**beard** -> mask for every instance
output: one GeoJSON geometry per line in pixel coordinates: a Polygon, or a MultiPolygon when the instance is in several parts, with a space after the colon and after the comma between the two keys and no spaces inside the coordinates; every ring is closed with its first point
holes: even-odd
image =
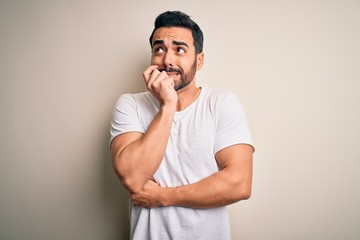
{"type": "MultiPolygon", "coordinates": [[[[163,69],[164,71],[169,72],[175,72],[179,74],[180,75],[180,79],[178,81],[174,81],[174,87],[175,91],[177,91],[184,88],[190,84],[193,80],[195,76],[196,72],[196,70],[197,62],[195,58],[194,64],[191,67],[191,68],[188,72],[184,72],[182,69],[178,68],[169,68],[163,69]]],[[[162,71],[161,69],[160,71],[162,71]]]]}

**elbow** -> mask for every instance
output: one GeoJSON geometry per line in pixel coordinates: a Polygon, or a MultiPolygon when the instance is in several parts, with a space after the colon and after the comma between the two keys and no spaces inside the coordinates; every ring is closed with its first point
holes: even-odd
{"type": "Polygon", "coordinates": [[[139,181],[135,179],[135,176],[132,176],[128,174],[123,174],[119,171],[118,170],[118,175],[123,186],[131,193],[136,193],[140,191],[143,185],[139,184],[139,181]]]}
{"type": "Polygon", "coordinates": [[[240,189],[234,193],[233,198],[233,202],[236,202],[244,200],[248,200],[251,196],[251,190],[247,189],[240,189]]]}
{"type": "Polygon", "coordinates": [[[119,165],[121,164],[115,161],[114,162],[114,169],[122,184],[130,193],[135,193],[140,191],[142,187],[135,178],[135,176],[131,174],[131,172],[124,168],[119,165]]]}
{"type": "Polygon", "coordinates": [[[252,179],[250,178],[251,179],[247,179],[243,181],[242,180],[242,184],[240,184],[240,196],[241,200],[246,200],[250,199],[250,198],[252,194],[252,179]]]}
{"type": "Polygon", "coordinates": [[[250,198],[252,194],[252,178],[250,177],[246,178],[242,178],[238,179],[237,184],[237,196],[239,201],[242,200],[246,200],[250,199],[250,198]]]}
{"type": "Polygon", "coordinates": [[[240,201],[247,200],[251,197],[251,190],[242,188],[240,188],[239,187],[235,190],[231,192],[233,193],[227,196],[229,197],[225,200],[226,204],[232,204],[240,201]]]}
{"type": "Polygon", "coordinates": [[[133,179],[129,177],[127,178],[122,178],[121,181],[124,187],[131,193],[136,193],[140,191],[142,187],[143,186],[136,183],[138,182],[133,179]]]}
{"type": "Polygon", "coordinates": [[[239,196],[240,200],[246,200],[250,199],[251,195],[251,188],[245,188],[247,189],[242,189],[240,192],[239,196]]]}
{"type": "Polygon", "coordinates": [[[251,195],[252,195],[251,184],[239,184],[237,188],[237,191],[234,191],[234,197],[236,201],[239,201],[246,200],[250,199],[251,195]]]}

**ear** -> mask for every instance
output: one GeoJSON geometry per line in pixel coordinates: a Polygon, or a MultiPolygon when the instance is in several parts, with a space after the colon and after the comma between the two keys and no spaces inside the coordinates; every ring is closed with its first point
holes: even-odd
{"type": "Polygon", "coordinates": [[[200,70],[202,68],[204,61],[204,53],[202,52],[196,55],[198,56],[196,56],[197,62],[197,70],[200,70]]]}

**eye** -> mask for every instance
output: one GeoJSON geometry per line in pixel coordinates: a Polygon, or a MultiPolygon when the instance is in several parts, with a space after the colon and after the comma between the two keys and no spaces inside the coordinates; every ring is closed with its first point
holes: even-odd
{"type": "Polygon", "coordinates": [[[185,53],[185,50],[183,48],[179,47],[178,49],[177,47],[177,53],[185,53]]]}
{"type": "Polygon", "coordinates": [[[164,49],[161,47],[156,47],[158,48],[154,48],[153,52],[154,50],[154,53],[160,53],[164,52],[164,49]]]}

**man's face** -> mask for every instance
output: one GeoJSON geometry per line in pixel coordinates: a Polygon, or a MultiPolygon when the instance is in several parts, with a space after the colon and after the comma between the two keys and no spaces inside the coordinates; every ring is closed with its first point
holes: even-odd
{"type": "Polygon", "coordinates": [[[179,90],[185,87],[191,83],[195,76],[196,72],[199,68],[197,62],[197,56],[195,52],[194,42],[191,30],[179,27],[161,27],[154,32],[152,43],[152,50],[151,65],[159,65],[159,70],[165,70],[169,76],[174,79],[175,86],[175,90],[179,90]]]}

